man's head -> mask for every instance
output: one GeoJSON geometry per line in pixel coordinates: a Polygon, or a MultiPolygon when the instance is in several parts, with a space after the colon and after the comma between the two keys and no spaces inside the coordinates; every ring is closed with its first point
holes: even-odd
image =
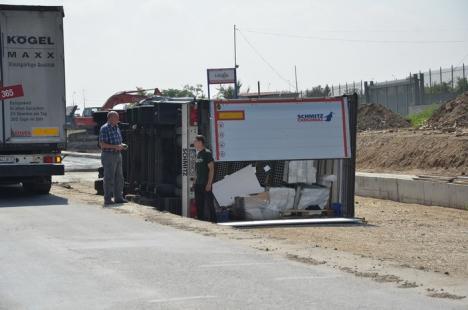
{"type": "Polygon", "coordinates": [[[204,149],[205,147],[205,137],[202,135],[197,135],[195,138],[194,142],[194,146],[197,151],[200,151],[204,149]]]}
{"type": "Polygon", "coordinates": [[[118,124],[119,122],[119,114],[115,111],[110,111],[109,113],[108,111],[107,117],[108,123],[109,123],[114,126],[118,124]]]}

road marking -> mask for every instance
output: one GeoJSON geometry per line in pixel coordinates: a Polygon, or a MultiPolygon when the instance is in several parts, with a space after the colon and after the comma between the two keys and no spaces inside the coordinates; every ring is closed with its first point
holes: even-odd
{"type": "Polygon", "coordinates": [[[316,279],[339,278],[343,276],[292,276],[290,277],[278,277],[273,279],[274,281],[293,280],[299,280],[316,279]]]}
{"type": "Polygon", "coordinates": [[[205,299],[209,299],[216,298],[216,296],[207,295],[205,296],[196,296],[178,297],[170,298],[158,299],[150,300],[147,302],[153,303],[157,303],[174,302],[192,300],[205,299]]]}

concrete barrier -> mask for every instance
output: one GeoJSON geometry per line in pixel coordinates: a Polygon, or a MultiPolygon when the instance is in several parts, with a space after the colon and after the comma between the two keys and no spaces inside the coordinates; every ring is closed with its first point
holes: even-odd
{"type": "Polygon", "coordinates": [[[405,175],[387,174],[356,172],[356,195],[376,198],[408,203],[414,203],[426,205],[448,207],[468,210],[468,186],[464,185],[444,182],[415,180],[413,175],[405,175]]]}

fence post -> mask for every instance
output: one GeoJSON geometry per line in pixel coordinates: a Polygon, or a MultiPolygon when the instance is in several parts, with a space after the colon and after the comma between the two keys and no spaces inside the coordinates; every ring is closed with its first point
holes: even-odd
{"type": "Polygon", "coordinates": [[[453,65],[451,65],[451,77],[452,91],[454,91],[454,72],[453,65]]]}
{"type": "MultiPolygon", "coordinates": [[[[414,105],[420,105],[421,103],[420,98],[421,100],[420,93],[420,88],[419,90],[420,85],[417,74],[414,74],[412,77],[412,82],[414,85],[414,105]]],[[[411,102],[408,102],[405,113],[408,114],[409,105],[411,105],[411,102]]]]}
{"type": "Polygon", "coordinates": [[[463,84],[463,91],[465,91],[465,85],[467,84],[465,72],[465,67],[464,62],[462,66],[463,81],[462,86],[463,84]]]}
{"type": "Polygon", "coordinates": [[[432,82],[431,69],[429,69],[429,78],[430,90],[431,95],[432,93],[432,82]]]}
{"type": "Polygon", "coordinates": [[[425,89],[424,74],[420,72],[419,74],[420,90],[420,104],[425,104],[425,89]]]}
{"type": "Polygon", "coordinates": [[[365,101],[366,103],[370,103],[370,95],[369,90],[368,83],[366,80],[364,83],[364,95],[365,101]]]}

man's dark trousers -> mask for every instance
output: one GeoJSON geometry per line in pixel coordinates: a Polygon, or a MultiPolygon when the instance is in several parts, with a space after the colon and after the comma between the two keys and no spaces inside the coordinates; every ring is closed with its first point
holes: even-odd
{"type": "Polygon", "coordinates": [[[101,160],[104,170],[104,198],[105,202],[110,202],[113,195],[115,200],[116,201],[123,201],[123,193],[124,181],[122,167],[122,158],[120,152],[103,151],[101,155],[101,160]]]}
{"type": "Polygon", "coordinates": [[[195,184],[194,188],[195,192],[195,196],[197,209],[197,218],[200,220],[209,220],[214,223],[218,222],[217,221],[215,207],[214,209],[213,196],[212,191],[206,191],[205,188],[207,186],[200,184],[195,184]],[[209,213],[209,217],[205,217],[205,210],[208,209],[209,213]]]}

